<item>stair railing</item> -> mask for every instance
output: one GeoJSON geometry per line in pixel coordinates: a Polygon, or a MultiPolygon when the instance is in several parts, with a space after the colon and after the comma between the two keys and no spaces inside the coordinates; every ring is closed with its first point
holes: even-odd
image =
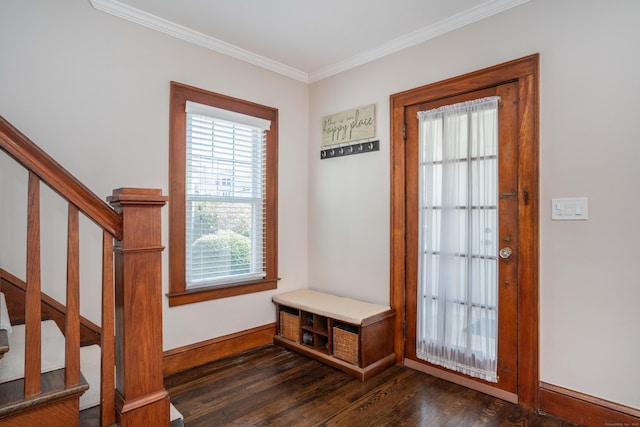
{"type": "Polygon", "coordinates": [[[101,424],[105,426],[117,423],[128,426],[169,425],[169,397],[163,386],[162,363],[161,223],[160,212],[166,201],[160,190],[124,188],[115,190],[108,200],[111,206],[103,201],[0,115],[0,148],[28,170],[27,249],[25,312],[25,362],[24,399],[34,398],[41,394],[40,366],[42,357],[40,324],[41,318],[40,214],[40,183],[45,183],[68,202],[67,269],[67,311],[64,334],[66,340],[65,387],[69,388],[80,384],[80,342],[79,213],[83,213],[103,230],[102,273],[101,395],[101,424]]]}

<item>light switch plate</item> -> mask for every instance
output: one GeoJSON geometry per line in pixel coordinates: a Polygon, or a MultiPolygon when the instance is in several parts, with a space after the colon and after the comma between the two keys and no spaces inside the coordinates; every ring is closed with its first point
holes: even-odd
{"type": "Polygon", "coordinates": [[[588,220],[588,199],[584,197],[582,198],[562,198],[552,199],[552,220],[588,220]]]}

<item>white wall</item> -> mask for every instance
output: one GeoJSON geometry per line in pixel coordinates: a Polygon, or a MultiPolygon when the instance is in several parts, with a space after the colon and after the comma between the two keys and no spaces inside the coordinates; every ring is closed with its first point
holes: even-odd
{"type": "Polygon", "coordinates": [[[524,5],[385,58],[311,85],[309,129],[309,286],[382,303],[389,302],[389,95],[538,52],[540,53],[540,109],[540,237],[541,245],[540,296],[541,380],[635,408],[640,408],[640,370],[637,363],[640,352],[640,309],[640,277],[637,264],[640,229],[637,218],[640,207],[637,187],[640,182],[640,141],[636,127],[640,110],[640,57],[636,52],[640,34],[640,2],[632,0],[601,1],[555,0],[532,0],[524,5]],[[382,144],[379,152],[319,161],[322,116],[371,103],[377,106],[377,134],[382,144]],[[551,197],[589,197],[589,220],[584,222],[551,222],[550,215],[551,197]]]}
{"type": "MultiPolygon", "coordinates": [[[[282,278],[277,290],[171,308],[164,297],[164,349],[170,349],[274,322],[275,312],[271,299],[272,293],[307,287],[307,149],[308,87],[304,84],[156,32],[93,9],[87,0],[3,2],[0,13],[0,113],[102,198],[118,187],[159,187],[167,194],[168,154],[169,81],[173,80],[279,109],[279,274],[282,278]]],[[[26,189],[26,177],[3,152],[0,156],[0,215],[10,221],[0,224],[0,235],[17,246],[0,245],[0,265],[24,280],[26,189]]],[[[43,253],[58,255],[56,262],[43,261],[43,290],[64,302],[64,289],[57,285],[65,280],[64,244],[66,236],[66,207],[48,189],[43,189],[43,202],[53,200],[54,206],[43,211],[43,253]]],[[[81,266],[83,314],[99,324],[100,317],[99,288],[100,272],[97,261],[100,253],[101,234],[85,219],[81,227],[82,239],[81,266]]],[[[163,239],[166,246],[168,209],[163,208],[163,239]]],[[[164,256],[164,294],[167,290],[166,250],[164,256]]]]}

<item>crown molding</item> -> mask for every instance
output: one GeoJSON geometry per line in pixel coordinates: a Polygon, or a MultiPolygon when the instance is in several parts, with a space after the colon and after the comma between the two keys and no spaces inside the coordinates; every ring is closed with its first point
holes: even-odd
{"type": "Polygon", "coordinates": [[[308,73],[259,55],[231,44],[204,34],[160,17],[148,13],[115,0],[88,0],[95,9],[166,34],[188,42],[263,68],[305,83],[310,82],[308,73]]]}
{"type": "Polygon", "coordinates": [[[183,26],[119,2],[115,0],[89,0],[92,6],[96,9],[194,44],[257,66],[305,83],[313,83],[421,43],[451,31],[525,3],[530,0],[490,0],[480,5],[386,43],[379,47],[362,53],[335,64],[325,67],[313,72],[308,73],[257,54],[183,26]]]}
{"type": "Polygon", "coordinates": [[[416,45],[454,30],[528,2],[530,0],[491,0],[485,3],[413,32],[388,42],[377,48],[367,51],[343,61],[310,73],[309,78],[309,83],[313,83],[383,57],[416,45]]]}

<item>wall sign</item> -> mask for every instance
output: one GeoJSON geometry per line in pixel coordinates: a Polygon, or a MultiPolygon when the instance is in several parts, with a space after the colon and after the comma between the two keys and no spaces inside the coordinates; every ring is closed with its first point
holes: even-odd
{"type": "Polygon", "coordinates": [[[335,114],[323,117],[323,124],[322,145],[323,147],[348,143],[373,138],[375,135],[375,104],[372,104],[335,114]]]}

